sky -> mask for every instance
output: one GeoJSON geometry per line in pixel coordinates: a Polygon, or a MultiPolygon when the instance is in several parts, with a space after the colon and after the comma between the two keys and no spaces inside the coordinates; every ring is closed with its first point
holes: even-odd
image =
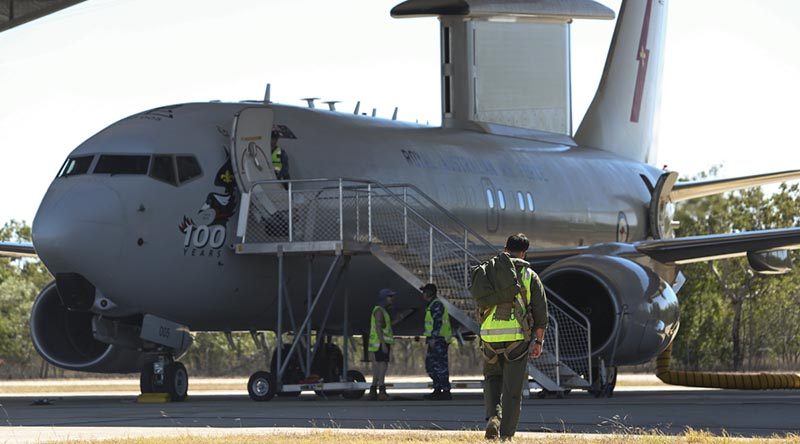
{"type": "MultiPolygon", "coordinates": [[[[399,107],[399,119],[437,125],[440,121],[438,22],[434,18],[391,20],[389,10],[400,0],[169,0],[92,0],[0,34],[0,223],[13,218],[31,222],[41,198],[69,152],[92,135],[121,118],[154,107],[191,101],[263,99],[266,83],[272,83],[272,101],[303,106],[303,96],[342,101],[339,110],[351,111],[359,99],[366,112],[376,108],[379,116],[390,118],[394,107],[399,107]]],[[[800,38],[800,2],[796,0],[670,0],[657,164],[690,176],[720,164],[722,178],[800,168],[800,151],[789,130],[798,125],[796,108],[800,102],[800,51],[795,47],[800,38]]],[[[576,21],[572,27],[573,113],[576,129],[596,90],[614,26],[613,21],[576,21]]],[[[616,11],[621,0],[603,0],[616,11]]]]}

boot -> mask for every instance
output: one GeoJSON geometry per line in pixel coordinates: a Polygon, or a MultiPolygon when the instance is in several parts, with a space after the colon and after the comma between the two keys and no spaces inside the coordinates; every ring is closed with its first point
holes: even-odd
{"type": "Polygon", "coordinates": [[[379,393],[377,396],[377,400],[380,401],[385,401],[389,400],[389,396],[386,392],[386,386],[382,384],[379,388],[379,393]]]}
{"type": "Polygon", "coordinates": [[[436,399],[439,400],[452,400],[452,396],[450,390],[442,390],[436,399]]]}
{"type": "Polygon", "coordinates": [[[486,426],[485,433],[485,439],[490,440],[495,440],[499,438],[500,420],[497,416],[492,416],[488,421],[486,426]]]}
{"type": "Polygon", "coordinates": [[[424,395],[424,399],[427,400],[438,400],[441,394],[441,390],[438,388],[434,388],[433,392],[429,394],[424,395]]]}
{"type": "Polygon", "coordinates": [[[370,401],[374,401],[378,399],[377,386],[373,385],[370,388],[369,394],[367,399],[370,401]]]}

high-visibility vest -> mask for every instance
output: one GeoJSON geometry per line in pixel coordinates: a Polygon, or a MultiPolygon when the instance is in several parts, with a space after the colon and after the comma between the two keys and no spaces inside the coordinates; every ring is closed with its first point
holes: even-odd
{"type": "MultiPolygon", "coordinates": [[[[525,339],[525,334],[520,323],[516,318],[513,312],[509,320],[504,320],[494,319],[497,307],[493,306],[481,326],[480,336],[482,340],[490,343],[520,341],[525,339]]],[[[531,296],[530,287],[532,280],[533,273],[529,268],[525,267],[522,272],[522,283],[527,291],[527,301],[523,301],[522,296],[518,293],[516,296],[518,303],[522,305],[523,310],[527,311],[531,296]]]]}
{"type": "Polygon", "coordinates": [[[282,160],[281,157],[282,151],[280,147],[278,147],[272,151],[272,162],[276,175],[280,173],[283,168],[282,160]]]}
{"type": "Polygon", "coordinates": [[[373,352],[377,351],[380,347],[380,340],[377,331],[375,314],[380,309],[383,313],[384,324],[383,329],[383,335],[384,343],[389,344],[393,344],[394,342],[391,319],[389,314],[382,306],[375,306],[372,311],[370,326],[370,334],[368,351],[373,352]]]}
{"type": "MultiPolygon", "coordinates": [[[[449,342],[452,337],[452,332],[449,314],[447,308],[443,303],[439,302],[443,306],[442,324],[440,328],[439,334],[444,340],[449,342]]],[[[434,323],[431,307],[437,301],[435,299],[429,303],[426,308],[424,336],[431,337],[433,329],[434,323]]]]}

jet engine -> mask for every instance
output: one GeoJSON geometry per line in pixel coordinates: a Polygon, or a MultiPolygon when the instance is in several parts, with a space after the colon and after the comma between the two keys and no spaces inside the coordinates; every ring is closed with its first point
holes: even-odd
{"type": "Polygon", "coordinates": [[[35,300],[31,314],[30,327],[34,346],[40,355],[51,364],[64,369],[89,372],[116,373],[124,373],[139,372],[144,366],[155,358],[153,355],[101,342],[94,338],[93,323],[94,314],[89,311],[70,310],[63,304],[54,281],[44,288],[35,300]]]}
{"type": "Polygon", "coordinates": [[[678,330],[679,320],[678,300],[671,286],[650,269],[628,259],[613,256],[585,254],[564,259],[547,268],[540,276],[547,289],[561,297],[566,305],[553,296],[548,302],[558,305],[568,313],[580,312],[590,321],[592,357],[610,362],[613,356],[614,365],[629,365],[647,362],[660,354],[671,342],[678,330]]]}

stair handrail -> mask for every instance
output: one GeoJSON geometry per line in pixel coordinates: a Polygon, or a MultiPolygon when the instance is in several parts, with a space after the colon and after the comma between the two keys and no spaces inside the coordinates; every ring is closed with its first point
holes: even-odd
{"type": "MultiPolygon", "coordinates": [[[[592,340],[591,335],[591,323],[588,317],[585,315],[548,286],[543,284],[545,291],[548,295],[548,297],[553,297],[561,304],[573,312],[585,322],[585,329],[587,332],[587,354],[589,377],[589,382],[592,383],[592,367],[591,363],[592,357],[592,348],[591,344],[592,340]]],[[[560,309],[564,314],[574,319],[574,317],[558,306],[554,306],[560,309]]]]}
{"type": "MultiPolygon", "coordinates": [[[[327,182],[342,183],[346,182],[353,183],[358,183],[368,185],[375,185],[379,188],[384,190],[390,196],[423,221],[430,227],[435,230],[458,249],[469,256],[473,260],[477,262],[483,262],[473,254],[473,253],[452,238],[435,224],[421,214],[385,185],[376,181],[362,179],[340,178],[335,179],[321,178],[314,179],[267,180],[262,180],[253,182],[250,187],[251,191],[258,185],[300,183],[322,183],[327,182]]],[[[467,226],[462,222],[458,221],[457,218],[442,208],[448,217],[455,220],[468,233],[475,235],[474,231],[467,226]]],[[[496,248],[478,235],[478,239],[489,247],[496,248]]],[[[425,199],[431,199],[427,195],[425,199]]]]}
{"type": "Polygon", "coordinates": [[[413,190],[436,209],[448,218],[477,239],[486,247],[497,248],[497,246],[493,244],[467,225],[448,210],[414,184],[404,183],[399,183],[385,184],[378,181],[366,179],[358,179],[342,177],[335,179],[326,178],[306,179],[272,180],[262,180],[253,182],[250,189],[261,184],[277,183],[281,184],[291,182],[297,183],[326,182],[334,182],[338,181],[377,185],[378,187],[390,192],[396,200],[401,198],[396,193],[392,193],[388,188],[404,187],[413,190]]]}
{"type": "Polygon", "coordinates": [[[452,221],[468,232],[487,247],[496,248],[496,246],[492,244],[478,233],[464,223],[448,210],[442,206],[427,194],[415,185],[407,183],[399,183],[395,184],[383,184],[384,187],[402,187],[412,189],[438,210],[445,215],[452,221]]]}

